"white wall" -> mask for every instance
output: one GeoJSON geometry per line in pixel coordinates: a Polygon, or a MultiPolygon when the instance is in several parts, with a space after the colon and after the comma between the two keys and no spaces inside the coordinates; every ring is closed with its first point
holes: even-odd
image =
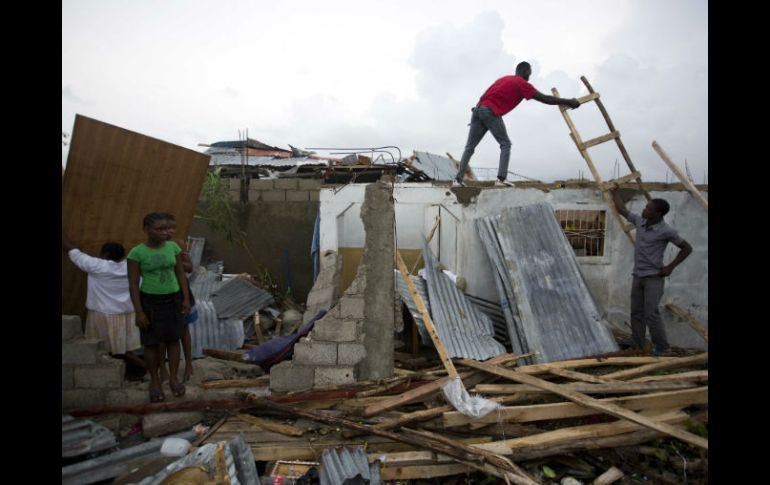
{"type": "MultiPolygon", "coordinates": [[[[435,187],[429,183],[408,183],[395,185],[397,247],[404,249],[420,249],[434,222],[436,215],[441,214],[440,228],[430,245],[444,265],[467,280],[467,293],[491,300],[498,300],[491,274],[491,268],[474,224],[476,218],[492,215],[508,208],[540,202],[549,203],[554,209],[607,210],[607,234],[604,257],[578,257],[580,266],[596,301],[608,320],[622,328],[628,328],[631,279],[633,260],[633,247],[611,214],[597,189],[557,189],[546,192],[535,188],[484,188],[467,206],[460,203],[453,192],[445,187],[435,187]]],[[[708,321],[708,217],[706,211],[685,191],[650,192],[653,198],[664,198],[671,204],[671,211],[665,218],[694,248],[693,254],[667,279],[662,305],[671,302],[692,313],[694,317],[707,327],[708,321]]],[[[320,194],[321,208],[321,250],[363,246],[364,232],[360,216],[365,184],[351,184],[339,189],[322,189],[320,194]]],[[[706,348],[705,342],[686,323],[680,322],[666,310],[662,310],[671,345],[694,348],[706,348]]],[[[629,210],[639,213],[647,202],[640,196],[627,204],[629,210]]],[[[679,249],[670,244],[664,260],[669,262],[679,249]]]]}

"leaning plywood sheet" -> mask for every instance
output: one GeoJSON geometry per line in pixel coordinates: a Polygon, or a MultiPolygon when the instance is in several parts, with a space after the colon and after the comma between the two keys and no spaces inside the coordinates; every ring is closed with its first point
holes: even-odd
{"type": "MultiPolygon", "coordinates": [[[[574,358],[617,351],[618,347],[586,284],[572,249],[562,231],[549,204],[535,204],[507,210],[498,215],[485,218],[486,226],[491,230],[503,256],[508,279],[514,295],[508,295],[515,303],[520,318],[516,330],[522,332],[529,351],[536,352],[535,362],[544,362],[574,358]]],[[[498,255],[490,254],[490,260],[498,255]]]]}
{"type": "MultiPolygon", "coordinates": [[[[142,218],[149,212],[170,212],[176,216],[177,226],[176,238],[186,238],[208,166],[209,156],[79,115],[75,121],[70,149],[62,187],[62,222],[68,238],[85,252],[95,256],[103,243],[113,241],[123,244],[127,251],[145,239],[142,226],[142,218]]],[[[63,252],[62,265],[62,313],[83,315],[86,289],[86,275],[75,267],[63,252]]]]}
{"type": "Polygon", "coordinates": [[[425,272],[428,294],[431,305],[431,315],[442,343],[451,357],[464,357],[481,361],[505,353],[505,347],[493,339],[494,331],[492,321],[465,297],[464,293],[457,288],[450,278],[445,275],[439,268],[439,264],[426,242],[424,248],[425,272]]]}

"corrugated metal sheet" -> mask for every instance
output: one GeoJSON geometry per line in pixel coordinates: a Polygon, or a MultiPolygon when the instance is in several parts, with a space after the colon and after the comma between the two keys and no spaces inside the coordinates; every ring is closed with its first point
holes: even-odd
{"type": "MultiPolygon", "coordinates": [[[[118,241],[128,250],[147,239],[142,230],[142,220],[147,213],[161,211],[176,214],[177,233],[181,238],[187,235],[208,166],[210,156],[82,116],[76,115],[66,169],[62,184],[62,224],[69,238],[88,254],[97,254],[102,244],[107,241],[118,241]]],[[[85,316],[86,275],[69,260],[66,252],[62,252],[62,313],[85,316]]]]}
{"type": "Polygon", "coordinates": [[[350,448],[342,447],[338,449],[334,448],[327,448],[322,452],[321,463],[321,467],[319,475],[321,485],[341,485],[347,480],[352,479],[360,475],[364,482],[373,485],[378,485],[381,483],[379,466],[379,461],[375,461],[370,465],[365,451],[361,447],[350,448]]]}
{"type": "Polygon", "coordinates": [[[451,357],[468,358],[481,361],[505,353],[505,347],[493,339],[494,329],[490,319],[473,305],[448,277],[439,270],[439,264],[426,242],[423,248],[423,257],[425,261],[425,273],[429,298],[431,305],[431,315],[440,339],[451,357]]]}
{"type": "MultiPolygon", "coordinates": [[[[399,270],[394,270],[395,281],[396,287],[403,301],[407,306],[417,326],[421,339],[422,344],[428,346],[433,347],[433,343],[426,329],[421,315],[416,306],[403,278],[399,270]]],[[[418,276],[410,275],[416,289],[429,313],[431,312],[430,307],[425,280],[418,276]]]]}
{"type": "Polygon", "coordinates": [[[190,276],[190,288],[194,295],[197,301],[210,300],[213,293],[223,285],[221,267],[212,267],[212,269],[207,269],[199,266],[190,276]]]}
{"type": "Polygon", "coordinates": [[[189,325],[193,358],[203,357],[203,348],[230,350],[241,348],[245,340],[243,320],[239,319],[224,319],[218,318],[218,313],[210,300],[196,300],[196,308],[199,317],[195,322],[189,325]]]}
{"type": "MultiPolygon", "coordinates": [[[[535,362],[544,362],[588,356],[617,351],[618,346],[607,324],[603,320],[600,312],[586,284],[572,249],[548,204],[535,204],[506,210],[501,214],[484,218],[488,224],[487,228],[494,232],[492,242],[497,241],[499,252],[503,254],[507,278],[512,284],[514,298],[508,295],[509,300],[515,300],[520,316],[518,330],[524,334],[530,351],[537,351],[535,362]]],[[[500,257],[493,249],[490,260],[500,257]]]]}
{"type": "Polygon", "coordinates": [[[226,152],[211,153],[210,165],[241,165],[245,159],[246,165],[251,166],[289,167],[309,164],[318,165],[327,165],[326,161],[308,157],[277,158],[270,156],[258,156],[250,155],[243,157],[240,153],[230,151],[226,152]]]}
{"type": "Polygon", "coordinates": [[[227,282],[218,289],[212,293],[211,301],[214,305],[218,316],[223,319],[238,318],[245,319],[253,316],[255,312],[265,307],[275,303],[272,295],[268,292],[259,288],[242,277],[238,276],[227,282]]]}
{"type": "Polygon", "coordinates": [[[117,445],[116,437],[109,429],[90,420],[84,419],[74,419],[72,416],[66,415],[62,417],[62,457],[74,457],[89,453],[93,453],[107,449],[117,445]]]}
{"type": "Polygon", "coordinates": [[[438,155],[426,152],[414,151],[416,158],[410,162],[414,167],[421,170],[434,180],[452,180],[457,174],[458,168],[458,164],[451,159],[438,155]]]}
{"type": "Polygon", "coordinates": [[[466,297],[484,313],[489,317],[493,324],[495,334],[493,338],[504,345],[509,345],[510,338],[509,340],[507,325],[501,305],[497,303],[470,295],[466,293],[466,297]]]}
{"type": "Polygon", "coordinates": [[[189,237],[190,245],[190,257],[192,262],[193,268],[193,273],[200,265],[205,244],[205,238],[201,237],[189,237]]]}

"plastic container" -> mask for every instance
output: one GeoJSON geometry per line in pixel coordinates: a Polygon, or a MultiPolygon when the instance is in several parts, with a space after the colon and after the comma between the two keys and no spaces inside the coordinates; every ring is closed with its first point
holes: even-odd
{"type": "Polygon", "coordinates": [[[191,446],[191,443],[185,439],[171,437],[173,438],[166,438],[163,443],[161,449],[161,455],[166,456],[184,456],[189,450],[191,446]]]}

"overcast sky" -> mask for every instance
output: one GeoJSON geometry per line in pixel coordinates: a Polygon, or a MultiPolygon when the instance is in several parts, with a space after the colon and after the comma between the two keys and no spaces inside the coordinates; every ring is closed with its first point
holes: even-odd
{"type": "MultiPolygon", "coordinates": [[[[601,97],[633,161],[646,181],[666,181],[666,167],[650,145],[655,139],[682,168],[686,160],[695,183],[703,183],[708,166],[708,2],[704,0],[597,0],[567,1],[462,0],[186,1],[146,1],[62,0],[62,131],[71,134],[76,113],[202,152],[198,144],[238,139],[238,131],[247,129],[250,137],[278,147],[372,146],[397,145],[406,157],[415,149],[460,158],[467,136],[470,109],[487,87],[499,77],[513,73],[516,63],[528,60],[534,67],[530,83],[547,95],[555,86],[564,98],[588,94],[579,77],[584,74],[601,97]]],[[[590,175],[556,106],[526,100],[504,118],[513,145],[509,170],[547,182],[590,175]]],[[[609,132],[594,102],[570,112],[584,140],[609,132]]],[[[621,164],[620,175],[629,173],[614,142],[589,150],[603,178],[612,177],[616,159],[621,164]]],[[[500,148],[488,133],[471,159],[471,167],[496,167],[500,148]]],[[[67,146],[62,147],[62,162],[66,164],[67,146]]]]}

